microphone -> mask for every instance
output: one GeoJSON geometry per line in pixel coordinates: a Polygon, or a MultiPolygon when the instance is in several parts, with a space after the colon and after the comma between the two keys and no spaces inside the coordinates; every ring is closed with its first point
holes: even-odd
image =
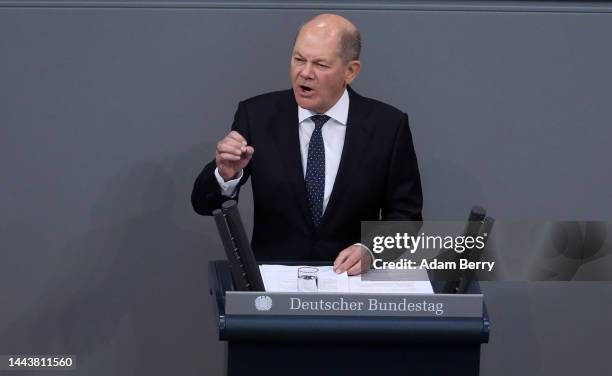
{"type": "Polygon", "coordinates": [[[253,253],[237,207],[237,203],[233,199],[223,203],[221,207],[213,212],[219,233],[229,262],[232,275],[235,286],[238,291],[265,291],[264,285],[259,268],[253,253]]]}
{"type": "MultiPolygon", "coordinates": [[[[495,220],[491,217],[486,217],[483,221],[477,236],[484,238],[484,244],[483,248],[479,250],[469,249],[467,250],[467,254],[468,253],[466,257],[469,262],[475,262],[480,260],[482,253],[486,248],[486,243],[488,239],[488,235],[485,238],[485,234],[490,234],[495,220]]],[[[470,283],[472,282],[475,270],[471,269],[466,269],[461,275],[457,288],[456,293],[463,294],[467,292],[470,283]]]]}
{"type": "MultiPolygon", "coordinates": [[[[465,229],[463,233],[463,237],[476,237],[480,231],[484,219],[486,215],[486,210],[479,206],[472,206],[465,229]]],[[[452,294],[458,293],[461,278],[461,274],[454,273],[456,276],[448,276],[441,293],[452,294]]],[[[461,258],[467,257],[466,255],[462,255],[454,250],[451,250],[451,261],[455,262],[455,265],[458,265],[461,258]]],[[[465,253],[471,253],[468,249],[465,253]]]]}

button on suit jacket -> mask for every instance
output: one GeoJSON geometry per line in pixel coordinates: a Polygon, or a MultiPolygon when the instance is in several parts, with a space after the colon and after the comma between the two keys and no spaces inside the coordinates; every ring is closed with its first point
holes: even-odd
{"type": "MultiPolygon", "coordinates": [[[[254,203],[254,225],[251,246],[258,261],[308,261],[333,260],[342,249],[360,241],[361,221],[392,220],[404,220],[421,221],[422,197],[420,177],[407,115],[392,106],[361,96],[349,87],[349,109],[345,139],[339,168],[328,204],[319,227],[315,227],[310,216],[299,145],[297,106],[292,90],[268,93],[240,102],[231,129],[239,132],[256,151],[244,171],[240,185],[251,179],[254,203]]],[[[214,160],[205,166],[195,182],[191,199],[195,212],[208,216],[228,198],[221,195],[214,173],[216,166],[214,160]]]]}

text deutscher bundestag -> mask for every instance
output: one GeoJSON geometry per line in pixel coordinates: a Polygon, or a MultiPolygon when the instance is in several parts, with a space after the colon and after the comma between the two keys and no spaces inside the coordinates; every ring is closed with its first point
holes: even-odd
{"type": "Polygon", "coordinates": [[[396,302],[381,301],[374,298],[370,298],[366,301],[349,301],[343,298],[332,300],[298,298],[292,297],[290,300],[290,310],[311,311],[375,311],[379,312],[383,311],[396,312],[413,312],[417,313],[421,312],[425,313],[429,312],[439,316],[444,314],[444,303],[436,302],[436,303],[425,300],[418,302],[408,301],[405,297],[396,302]]]}
{"type": "MultiPolygon", "coordinates": [[[[372,252],[379,254],[386,250],[395,249],[408,251],[413,254],[422,249],[439,250],[452,250],[460,254],[467,250],[480,251],[484,250],[487,235],[486,233],[482,236],[452,236],[426,235],[422,233],[417,236],[410,235],[407,233],[397,233],[393,236],[377,236],[373,237],[373,243],[372,252]]],[[[460,259],[457,261],[440,261],[435,258],[431,260],[424,258],[418,261],[410,259],[402,259],[395,261],[384,261],[380,259],[375,259],[372,266],[376,269],[428,269],[451,270],[481,270],[492,271],[495,265],[495,261],[470,261],[467,259],[460,259]]]]}

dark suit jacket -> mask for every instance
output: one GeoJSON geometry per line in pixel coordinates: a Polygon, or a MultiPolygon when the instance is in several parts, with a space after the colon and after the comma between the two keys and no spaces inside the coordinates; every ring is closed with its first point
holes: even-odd
{"type": "MultiPolygon", "coordinates": [[[[251,177],[254,202],[254,226],[251,246],[258,260],[294,260],[298,261],[321,260],[334,260],[340,251],[350,245],[360,241],[360,221],[393,220],[421,220],[422,194],[420,178],[407,115],[395,108],[375,100],[363,97],[349,88],[350,104],[344,145],[339,168],[330,198],[319,228],[315,228],[310,217],[299,144],[297,106],[292,90],[268,93],[240,102],[231,128],[244,136],[255,152],[240,181],[241,186],[251,177]]],[[[195,182],[191,199],[195,212],[208,216],[227,199],[220,194],[220,189],[214,175],[215,165],[214,159],[202,171],[195,182]]]]}

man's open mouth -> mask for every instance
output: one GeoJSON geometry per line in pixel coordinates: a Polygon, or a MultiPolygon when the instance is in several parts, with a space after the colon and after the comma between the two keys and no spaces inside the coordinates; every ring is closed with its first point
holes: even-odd
{"type": "Polygon", "coordinates": [[[312,91],[313,89],[307,86],[303,85],[299,85],[299,86],[301,89],[303,91],[307,93],[312,91]]]}

